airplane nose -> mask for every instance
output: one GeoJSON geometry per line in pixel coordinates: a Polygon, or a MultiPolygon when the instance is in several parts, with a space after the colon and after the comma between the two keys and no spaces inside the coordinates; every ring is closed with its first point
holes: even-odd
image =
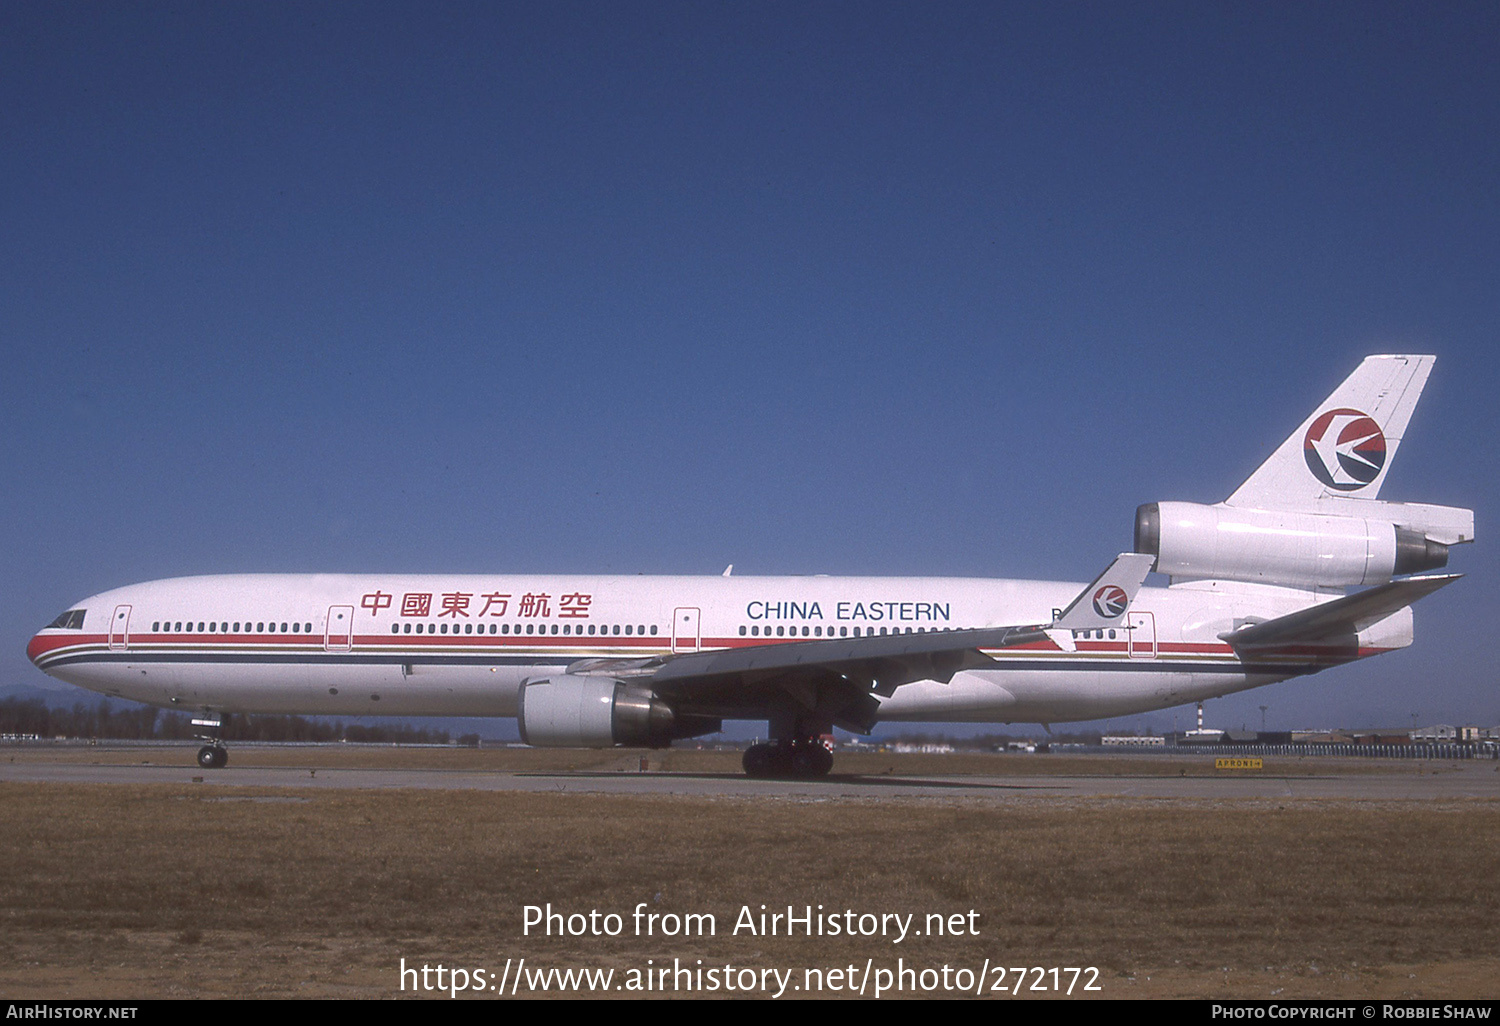
{"type": "Polygon", "coordinates": [[[47,649],[47,638],[43,635],[39,633],[31,638],[27,646],[27,656],[34,665],[39,665],[39,660],[47,649]]]}

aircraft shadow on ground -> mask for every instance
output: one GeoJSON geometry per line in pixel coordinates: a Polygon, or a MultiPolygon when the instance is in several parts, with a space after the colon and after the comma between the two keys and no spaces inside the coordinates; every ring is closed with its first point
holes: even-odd
{"type": "Polygon", "coordinates": [[[916,777],[871,776],[833,773],[821,778],[752,778],[738,773],[664,773],[566,772],[522,772],[513,774],[518,777],[567,780],[608,780],[639,779],[760,783],[788,783],[835,786],[852,784],[895,789],[921,788],[926,789],[1026,791],[1055,791],[1069,789],[1065,784],[1012,784],[966,781],[956,781],[950,778],[929,779],[916,777]]]}

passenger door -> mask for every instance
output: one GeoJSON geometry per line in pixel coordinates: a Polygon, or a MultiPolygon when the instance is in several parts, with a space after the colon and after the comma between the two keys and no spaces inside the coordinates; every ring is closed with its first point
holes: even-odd
{"type": "Polygon", "coordinates": [[[672,649],[673,653],[698,651],[701,644],[700,623],[701,610],[696,607],[679,607],[673,611],[672,649]]]}
{"type": "Polygon", "coordinates": [[[1126,614],[1126,620],[1129,656],[1138,659],[1152,659],[1157,657],[1157,645],[1154,614],[1146,611],[1131,611],[1126,614]]]}
{"type": "Polygon", "coordinates": [[[353,606],[331,606],[328,611],[325,639],[325,650],[332,652],[349,652],[352,647],[353,625],[353,606]]]}
{"type": "Polygon", "coordinates": [[[109,630],[109,649],[114,650],[124,650],[128,647],[129,635],[129,621],[132,605],[117,605],[114,611],[109,630]]]}

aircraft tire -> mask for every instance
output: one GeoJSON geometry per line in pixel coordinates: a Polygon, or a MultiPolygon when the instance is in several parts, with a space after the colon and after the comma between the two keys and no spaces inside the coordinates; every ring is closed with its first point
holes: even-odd
{"type": "Polygon", "coordinates": [[[825,776],[830,772],[833,764],[832,755],[822,743],[816,739],[809,739],[794,746],[790,754],[790,775],[799,779],[813,779],[825,776]]]}
{"type": "Polygon", "coordinates": [[[803,744],[794,748],[791,753],[791,776],[800,779],[812,778],[818,775],[816,767],[816,755],[810,746],[803,744]]]}
{"type": "Polygon", "coordinates": [[[816,742],[813,749],[813,772],[815,776],[820,777],[827,776],[831,771],[834,762],[833,755],[821,742],[816,742]]]}
{"type": "Polygon", "coordinates": [[[207,769],[221,768],[227,764],[227,750],[219,746],[207,745],[199,749],[197,756],[197,761],[200,767],[207,769]]]}
{"type": "Polygon", "coordinates": [[[776,760],[771,746],[764,744],[755,744],[747,748],[743,757],[743,767],[747,776],[754,778],[768,778],[776,775],[775,770],[776,760]]]}

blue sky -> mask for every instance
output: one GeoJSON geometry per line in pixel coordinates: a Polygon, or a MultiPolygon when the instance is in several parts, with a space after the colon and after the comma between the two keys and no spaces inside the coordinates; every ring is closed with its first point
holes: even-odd
{"type": "Polygon", "coordinates": [[[1483,4],[130,4],[0,5],[0,390],[5,490],[0,491],[0,683],[46,683],[23,657],[28,634],[81,596],[141,579],[231,571],[542,571],[928,574],[1086,579],[1129,544],[1135,505],[1158,499],[1222,500],[1368,352],[1435,352],[1439,362],[1382,495],[1476,508],[1480,541],[1453,553],[1467,579],[1420,604],[1413,650],[1216,703],[1225,724],[1318,725],[1500,720],[1500,698],[1486,648],[1499,605],[1487,512],[1497,508],[1493,454],[1500,273],[1500,8],[1483,4]]]}

